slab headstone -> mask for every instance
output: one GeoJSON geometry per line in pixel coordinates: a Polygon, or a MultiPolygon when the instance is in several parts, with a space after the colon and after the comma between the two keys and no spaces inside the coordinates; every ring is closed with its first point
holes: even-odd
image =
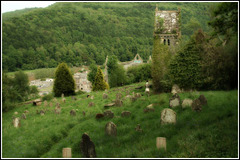
{"type": "Polygon", "coordinates": [[[82,139],[80,143],[80,149],[84,157],[89,158],[96,158],[96,154],[95,147],[94,143],[93,143],[87,133],[85,133],[82,135],[82,139]]]}
{"type": "Polygon", "coordinates": [[[112,111],[108,110],[104,112],[104,117],[113,118],[114,117],[114,113],[112,111]]]}
{"type": "Polygon", "coordinates": [[[136,93],[135,96],[136,98],[140,98],[142,95],[140,93],[136,93]]]}
{"type": "Polygon", "coordinates": [[[91,96],[91,99],[94,99],[94,96],[91,96]]]}
{"type": "Polygon", "coordinates": [[[90,107],[94,106],[95,105],[94,102],[91,102],[87,105],[90,107]]]}
{"type": "Polygon", "coordinates": [[[97,113],[96,115],[96,119],[99,119],[104,117],[104,114],[100,113],[97,113]]]}
{"type": "Polygon", "coordinates": [[[182,108],[191,107],[193,102],[193,100],[191,99],[184,99],[182,103],[182,108]]]}
{"type": "Polygon", "coordinates": [[[19,112],[14,112],[15,115],[19,114],[17,113],[19,112]]]}
{"type": "Polygon", "coordinates": [[[198,99],[199,99],[202,105],[207,105],[207,100],[204,95],[200,95],[198,99]]]}
{"type": "Polygon", "coordinates": [[[64,93],[62,93],[61,97],[64,98],[64,93]]]}
{"type": "Polygon", "coordinates": [[[17,128],[21,126],[20,122],[20,118],[16,117],[13,117],[13,122],[12,122],[14,127],[17,128]]]}
{"type": "Polygon", "coordinates": [[[176,111],[175,113],[172,109],[166,108],[161,112],[161,124],[175,124],[176,122],[176,111]]]}
{"type": "Polygon", "coordinates": [[[24,119],[26,119],[26,117],[25,113],[23,113],[21,118],[24,119]]]}
{"type": "Polygon", "coordinates": [[[117,136],[117,126],[112,122],[108,122],[105,126],[105,133],[110,136],[117,136]]]}
{"type": "Polygon", "coordinates": [[[62,98],[62,102],[65,103],[66,101],[66,99],[64,98],[62,98]]]}
{"type": "Polygon", "coordinates": [[[121,114],[122,117],[127,117],[131,115],[131,112],[129,111],[123,111],[121,114]]]}
{"type": "Polygon", "coordinates": [[[164,137],[157,137],[156,140],[156,145],[157,149],[161,149],[162,147],[166,152],[166,138],[164,137]]]}
{"type": "Polygon", "coordinates": [[[41,99],[37,99],[33,101],[33,105],[36,106],[42,105],[40,104],[42,103],[41,99]]]}
{"type": "Polygon", "coordinates": [[[49,107],[52,107],[53,106],[52,102],[49,102],[49,107]]]}
{"type": "Polygon", "coordinates": [[[114,104],[116,103],[108,103],[110,104],[106,104],[105,103],[104,108],[108,108],[116,105],[114,104]]]}
{"type": "Polygon", "coordinates": [[[103,95],[103,99],[107,99],[108,97],[108,96],[105,92],[103,95]]]}
{"type": "Polygon", "coordinates": [[[72,116],[76,116],[76,112],[73,108],[70,112],[71,117],[72,116]]]}
{"type": "Polygon", "coordinates": [[[72,158],[72,153],[71,148],[63,148],[62,150],[63,158],[72,158]]]}
{"type": "Polygon", "coordinates": [[[56,105],[56,107],[60,107],[60,103],[57,102],[56,105]]]}
{"type": "Polygon", "coordinates": [[[181,103],[180,98],[178,94],[174,94],[170,99],[169,102],[169,106],[172,108],[176,108],[174,107],[180,106],[181,103]]]}
{"type": "Polygon", "coordinates": [[[192,104],[192,110],[195,111],[201,111],[202,109],[202,105],[200,100],[199,99],[195,99],[192,104]]]}

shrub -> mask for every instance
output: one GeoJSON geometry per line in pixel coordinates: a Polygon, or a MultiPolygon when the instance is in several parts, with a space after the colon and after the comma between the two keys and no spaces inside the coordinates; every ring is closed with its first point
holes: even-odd
{"type": "Polygon", "coordinates": [[[95,91],[109,89],[109,87],[107,83],[105,81],[103,77],[103,73],[101,69],[100,68],[99,66],[97,72],[97,73],[95,77],[95,80],[93,86],[93,91],[95,91]]]}
{"type": "Polygon", "coordinates": [[[129,83],[133,83],[140,82],[148,80],[152,78],[151,75],[151,65],[153,64],[149,63],[151,64],[143,64],[135,66],[129,67],[127,71],[127,76],[129,80],[129,83]]]}
{"type": "Polygon", "coordinates": [[[43,100],[41,101],[46,101],[44,100],[48,101],[52,99],[53,99],[54,95],[53,97],[53,94],[46,94],[48,95],[44,95],[41,99],[43,100]]]}
{"type": "Polygon", "coordinates": [[[75,82],[71,73],[66,63],[63,63],[59,64],[56,70],[55,74],[55,78],[53,88],[54,95],[57,97],[59,97],[63,94],[62,93],[67,96],[76,94],[75,93],[75,82]]]}
{"type": "Polygon", "coordinates": [[[90,71],[87,76],[88,80],[93,84],[94,84],[95,78],[97,71],[97,65],[93,63],[92,63],[89,68],[90,70],[90,71]]]}

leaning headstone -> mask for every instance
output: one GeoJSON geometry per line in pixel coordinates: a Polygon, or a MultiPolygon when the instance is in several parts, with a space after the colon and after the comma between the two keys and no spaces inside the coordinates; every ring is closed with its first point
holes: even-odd
{"type": "Polygon", "coordinates": [[[139,123],[135,129],[135,130],[139,132],[143,132],[143,131],[140,126],[140,124],[139,123]]]}
{"type": "Polygon", "coordinates": [[[56,107],[60,107],[60,103],[57,102],[56,105],[56,107]]]}
{"type": "Polygon", "coordinates": [[[107,99],[108,97],[108,96],[105,92],[103,95],[103,99],[107,99]]]}
{"type": "Polygon", "coordinates": [[[90,99],[94,99],[94,96],[91,96],[90,99]]]}
{"type": "Polygon", "coordinates": [[[172,88],[171,94],[172,92],[173,96],[174,94],[181,93],[181,90],[178,85],[174,84],[172,88]]]}
{"type": "Polygon", "coordinates": [[[161,124],[175,124],[176,122],[176,111],[175,113],[172,109],[166,108],[161,112],[161,124]]]}
{"type": "Polygon", "coordinates": [[[202,109],[202,105],[200,100],[198,99],[197,99],[193,101],[192,106],[192,110],[197,111],[201,111],[202,109]]]}
{"type": "Polygon", "coordinates": [[[193,102],[193,100],[191,99],[184,99],[182,103],[182,108],[191,107],[193,102]]]}
{"type": "Polygon", "coordinates": [[[131,115],[131,112],[127,111],[123,111],[121,114],[122,117],[127,117],[131,115]]]}
{"type": "Polygon", "coordinates": [[[36,106],[42,105],[40,104],[42,103],[41,99],[37,99],[33,101],[33,105],[36,106]]]}
{"type": "Polygon", "coordinates": [[[90,107],[94,106],[95,105],[94,102],[91,102],[87,105],[90,107]]]}
{"type": "Polygon", "coordinates": [[[95,147],[94,143],[93,143],[87,133],[84,133],[82,136],[82,141],[80,143],[80,149],[84,157],[89,158],[96,158],[96,154],[95,147]]]}
{"type": "Polygon", "coordinates": [[[108,135],[113,136],[117,136],[117,126],[112,122],[108,122],[105,127],[105,133],[108,135]]]}
{"type": "Polygon", "coordinates": [[[64,93],[62,93],[61,97],[64,98],[64,93]]]}
{"type": "Polygon", "coordinates": [[[76,112],[73,108],[70,112],[71,117],[72,116],[76,116],[76,112]]]}
{"type": "Polygon", "coordinates": [[[62,102],[65,103],[66,101],[66,99],[64,98],[62,98],[62,102]]]}
{"type": "Polygon", "coordinates": [[[21,126],[20,122],[20,118],[16,117],[17,118],[13,117],[13,122],[12,122],[14,127],[17,128],[21,126]]]}
{"type": "Polygon", "coordinates": [[[169,101],[169,106],[172,108],[176,107],[180,105],[180,98],[178,94],[174,94],[176,95],[173,95],[171,99],[169,101]]]}
{"type": "Polygon", "coordinates": [[[63,148],[62,151],[63,154],[63,158],[72,158],[71,148],[63,148]]]}
{"type": "Polygon", "coordinates": [[[108,110],[104,112],[104,117],[113,118],[114,117],[114,113],[112,111],[108,110]]]}
{"type": "Polygon", "coordinates": [[[157,137],[156,140],[156,145],[157,149],[161,149],[162,147],[166,152],[166,138],[164,137],[157,137]]]}
{"type": "Polygon", "coordinates": [[[45,99],[44,104],[44,106],[47,107],[48,103],[45,99]]]}
{"type": "Polygon", "coordinates": [[[99,113],[97,114],[96,115],[96,119],[99,119],[104,117],[104,114],[99,113]]]}
{"type": "Polygon", "coordinates": [[[149,111],[154,112],[155,110],[153,106],[153,104],[148,105],[144,110],[144,113],[151,112],[149,111]]]}
{"type": "Polygon", "coordinates": [[[26,119],[26,117],[25,113],[23,113],[21,118],[24,119],[26,119]]]}
{"type": "Polygon", "coordinates": [[[123,104],[122,100],[118,99],[115,100],[115,105],[119,107],[121,107],[123,104]]]}
{"type": "Polygon", "coordinates": [[[200,95],[198,99],[199,99],[202,105],[207,105],[207,100],[204,95],[200,95]]]}

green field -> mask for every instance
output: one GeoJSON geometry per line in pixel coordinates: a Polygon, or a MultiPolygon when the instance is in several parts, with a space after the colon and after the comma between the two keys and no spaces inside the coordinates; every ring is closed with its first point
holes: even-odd
{"type": "Polygon", "coordinates": [[[95,120],[95,114],[104,112],[104,104],[112,102],[116,97],[116,93],[120,92],[125,96],[126,94],[125,89],[131,90],[130,93],[135,92],[144,93],[144,88],[138,91],[134,88],[145,83],[140,83],[132,85],[110,89],[108,99],[102,99],[103,92],[92,92],[91,95],[94,95],[94,100],[86,99],[86,94],[78,95],[76,101],[72,100],[71,97],[66,97],[66,103],[62,103],[60,98],[57,99],[61,103],[62,111],[61,115],[56,115],[52,112],[56,106],[54,102],[54,107],[34,106],[31,104],[20,106],[2,115],[2,158],[62,158],[62,148],[72,147],[72,158],[83,158],[79,146],[83,132],[89,133],[88,134],[95,145],[96,153],[98,158],[133,158],[137,157],[142,158],[160,158],[164,157],[168,158],[173,157],[179,158],[190,157],[225,157],[234,158],[238,157],[238,90],[226,91],[210,91],[188,92],[179,94],[181,99],[188,98],[194,99],[199,97],[203,93],[208,101],[208,105],[204,106],[201,112],[193,112],[191,108],[183,109],[180,107],[172,109],[177,112],[177,123],[174,125],[161,125],[160,121],[161,111],[165,108],[169,108],[169,99],[171,95],[166,93],[153,95],[149,97],[143,96],[133,103],[129,99],[123,100],[123,107],[113,107],[109,109],[114,113],[115,117],[112,119],[105,119],[95,120]],[[20,128],[14,128],[12,124],[12,117],[17,110],[19,117],[25,110],[29,111],[26,120],[22,119],[20,128]],[[105,124],[110,121],[117,125],[117,137],[110,137],[105,134],[105,124]],[[167,151],[156,150],[156,137],[167,137],[167,151]],[[157,103],[155,107],[155,112],[144,113],[143,111],[146,106],[153,103],[157,103]],[[40,110],[45,108],[50,110],[43,116],[36,114],[36,110],[40,110]],[[130,111],[132,116],[125,118],[121,117],[121,111],[130,111]],[[71,109],[78,109],[77,116],[73,117],[69,113],[71,109]],[[136,132],[135,127],[140,123],[143,132],[136,132]],[[94,102],[96,106],[88,107],[88,102],[94,102]],[[86,117],[83,116],[82,111],[86,111],[86,117]]]}

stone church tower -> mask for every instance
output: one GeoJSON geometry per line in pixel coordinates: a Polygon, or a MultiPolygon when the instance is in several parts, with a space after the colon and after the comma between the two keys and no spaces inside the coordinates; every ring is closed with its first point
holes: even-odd
{"type": "Polygon", "coordinates": [[[168,45],[170,49],[175,47],[179,42],[179,40],[181,36],[181,19],[180,8],[177,9],[179,10],[158,10],[158,6],[156,5],[155,15],[154,32],[154,37],[157,36],[159,36],[161,40],[161,43],[165,44],[163,45],[168,45]]]}

